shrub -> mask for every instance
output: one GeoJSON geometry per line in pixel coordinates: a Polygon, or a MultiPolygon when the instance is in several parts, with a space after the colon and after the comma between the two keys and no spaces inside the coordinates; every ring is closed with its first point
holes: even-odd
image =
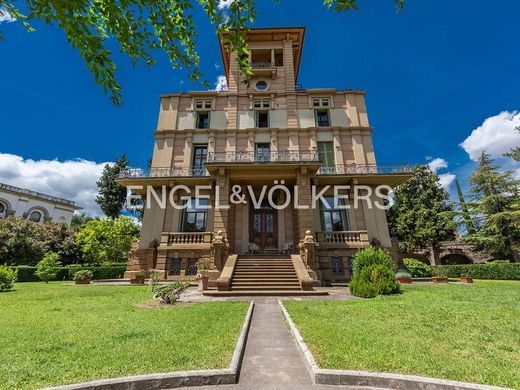
{"type": "Polygon", "coordinates": [[[17,279],[17,270],[6,266],[1,266],[0,264],[0,292],[3,292],[11,290],[13,286],[17,279]]]}
{"type": "Polygon", "coordinates": [[[93,272],[89,270],[79,270],[81,271],[76,271],[73,276],[73,281],[80,280],[92,279],[93,277],[93,272]]]}
{"type": "Polygon", "coordinates": [[[396,278],[410,278],[412,277],[411,274],[410,274],[406,272],[400,272],[396,273],[396,278]]]}
{"type": "Polygon", "coordinates": [[[385,266],[391,269],[395,269],[395,267],[391,257],[388,251],[380,248],[369,247],[359,251],[354,255],[353,264],[353,275],[359,274],[364,268],[368,266],[377,264],[385,266]]]}
{"type": "Polygon", "coordinates": [[[418,260],[410,258],[404,258],[403,262],[407,271],[415,278],[425,278],[430,277],[433,275],[431,266],[428,265],[418,260]]]}
{"type": "Polygon", "coordinates": [[[396,279],[395,273],[393,269],[387,266],[379,264],[372,264],[362,269],[362,271],[356,275],[354,277],[349,285],[350,292],[354,295],[365,298],[372,298],[378,295],[386,295],[395,294],[400,292],[400,287],[396,279]]]}
{"type": "MultiPolygon", "coordinates": [[[[82,270],[90,270],[93,274],[93,280],[106,279],[117,279],[121,278],[126,270],[126,265],[114,266],[109,267],[95,266],[70,265],[68,266],[59,268],[56,275],[52,280],[71,280],[76,272],[82,270]]],[[[32,266],[21,266],[15,267],[18,271],[18,282],[35,282],[40,280],[36,275],[37,268],[32,266]]]]}
{"type": "Polygon", "coordinates": [[[4,219],[0,219],[0,241],[2,244],[0,247],[0,263],[5,263],[11,265],[36,265],[39,261],[43,259],[44,254],[50,251],[58,254],[61,261],[65,264],[80,260],[80,253],[75,243],[75,234],[74,230],[65,224],[46,223],[42,224],[35,223],[19,217],[11,217],[4,219]]]}
{"type": "Polygon", "coordinates": [[[129,218],[122,217],[115,219],[108,219],[92,220],[86,223],[85,227],[76,234],[76,243],[81,250],[84,259],[92,263],[100,263],[126,260],[133,240],[138,237],[139,231],[139,227],[129,218]]]}
{"type": "Polygon", "coordinates": [[[155,291],[154,299],[158,299],[162,302],[166,304],[172,304],[176,302],[179,298],[182,293],[190,286],[190,282],[182,281],[176,281],[168,285],[158,287],[155,291]]]}
{"type": "Polygon", "coordinates": [[[434,267],[435,270],[442,270],[450,278],[458,278],[463,275],[477,279],[500,280],[520,280],[520,263],[495,262],[489,263],[460,265],[438,266],[434,267]]]}
{"type": "Polygon", "coordinates": [[[37,265],[35,274],[43,281],[47,283],[50,281],[55,279],[58,273],[59,269],[61,265],[57,258],[59,258],[58,254],[53,252],[48,252],[44,257],[37,265]]]}

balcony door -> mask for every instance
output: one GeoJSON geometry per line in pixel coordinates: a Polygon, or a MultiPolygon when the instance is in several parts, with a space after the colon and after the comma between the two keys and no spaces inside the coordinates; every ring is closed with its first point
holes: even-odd
{"type": "Polygon", "coordinates": [[[204,176],[206,171],[205,165],[207,160],[207,145],[194,145],[193,149],[192,168],[194,176],[204,176]]]}
{"type": "Polygon", "coordinates": [[[271,152],[270,147],[271,147],[270,143],[257,143],[255,146],[255,162],[269,162],[271,159],[271,152]]]}
{"type": "Polygon", "coordinates": [[[278,246],[277,237],[278,237],[276,212],[277,210],[273,209],[267,202],[263,202],[260,208],[256,209],[251,204],[250,233],[250,242],[256,244],[256,245],[261,253],[267,250],[277,250],[278,246]]]}

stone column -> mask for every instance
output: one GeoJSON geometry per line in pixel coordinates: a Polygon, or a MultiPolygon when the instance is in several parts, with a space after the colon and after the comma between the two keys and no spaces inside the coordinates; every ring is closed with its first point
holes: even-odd
{"type": "Polygon", "coordinates": [[[311,203],[312,199],[310,178],[306,167],[302,167],[297,173],[298,197],[299,205],[308,205],[307,209],[300,208],[296,210],[297,221],[298,229],[297,228],[298,235],[298,239],[302,239],[304,237],[307,230],[312,228],[314,224],[313,217],[313,211],[311,203]]]}

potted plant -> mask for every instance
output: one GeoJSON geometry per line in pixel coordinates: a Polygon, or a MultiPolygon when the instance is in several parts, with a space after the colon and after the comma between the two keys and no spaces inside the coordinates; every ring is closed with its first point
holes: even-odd
{"type": "Polygon", "coordinates": [[[208,289],[208,284],[209,278],[208,273],[209,267],[209,263],[205,261],[202,261],[197,263],[197,274],[196,279],[198,283],[198,289],[199,291],[203,291],[208,289]]]}
{"type": "Polygon", "coordinates": [[[465,276],[463,273],[460,278],[460,282],[464,284],[473,283],[473,278],[468,276],[465,276]]]}
{"type": "Polygon", "coordinates": [[[443,267],[435,267],[433,272],[434,276],[432,278],[432,282],[436,284],[439,284],[448,283],[447,270],[443,267]]]}
{"type": "Polygon", "coordinates": [[[75,284],[90,284],[93,277],[93,275],[92,271],[88,270],[80,270],[76,272],[75,272],[73,276],[73,280],[75,281],[75,284]]]}
{"type": "Polygon", "coordinates": [[[412,283],[412,279],[410,274],[406,272],[398,272],[396,275],[397,281],[401,284],[410,284],[412,283]]]}
{"type": "Polygon", "coordinates": [[[144,284],[145,280],[145,272],[143,271],[139,271],[135,273],[133,278],[129,279],[131,284],[140,285],[144,284]]]}

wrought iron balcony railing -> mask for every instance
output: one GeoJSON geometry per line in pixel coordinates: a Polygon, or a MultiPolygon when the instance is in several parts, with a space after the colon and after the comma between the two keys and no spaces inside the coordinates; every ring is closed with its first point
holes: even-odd
{"type": "Polygon", "coordinates": [[[165,167],[159,167],[155,168],[151,168],[147,170],[139,168],[125,169],[119,174],[119,178],[123,179],[134,178],[145,178],[150,177],[150,178],[173,177],[200,177],[209,176],[209,174],[205,167],[197,168],[187,168],[165,167]]]}
{"type": "Polygon", "coordinates": [[[320,167],[317,175],[350,175],[355,174],[359,175],[384,174],[411,174],[416,167],[415,165],[409,164],[357,164],[340,165],[329,165],[320,167]]]}
{"type": "Polygon", "coordinates": [[[253,69],[271,69],[275,67],[275,65],[271,62],[251,62],[250,65],[253,69]]]}
{"type": "Polygon", "coordinates": [[[301,152],[297,151],[291,151],[283,150],[285,151],[269,152],[252,152],[245,151],[216,153],[210,152],[207,156],[207,164],[216,163],[287,163],[310,162],[319,162],[319,157],[316,151],[301,152]]]}

